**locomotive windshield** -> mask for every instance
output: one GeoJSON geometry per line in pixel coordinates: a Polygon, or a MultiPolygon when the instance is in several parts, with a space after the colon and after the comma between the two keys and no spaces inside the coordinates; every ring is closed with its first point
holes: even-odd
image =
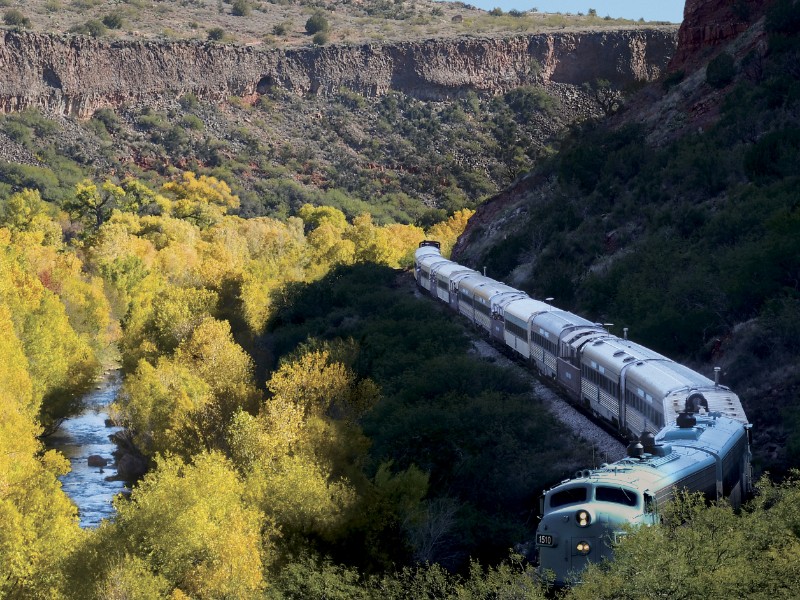
{"type": "Polygon", "coordinates": [[[630,506],[636,506],[638,503],[638,496],[636,492],[619,487],[597,486],[595,490],[595,500],[602,502],[610,502],[630,506]]]}
{"type": "Polygon", "coordinates": [[[585,502],[587,498],[587,487],[572,487],[552,494],[550,498],[550,507],[554,508],[576,503],[585,502]]]}

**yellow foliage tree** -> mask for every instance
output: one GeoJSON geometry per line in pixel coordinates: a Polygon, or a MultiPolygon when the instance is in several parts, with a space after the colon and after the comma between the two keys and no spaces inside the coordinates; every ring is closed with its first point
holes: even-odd
{"type": "Polygon", "coordinates": [[[465,229],[468,221],[476,211],[469,209],[462,209],[457,211],[449,218],[446,221],[435,224],[426,232],[426,239],[435,240],[441,242],[441,251],[443,256],[449,257],[453,247],[459,237],[465,229]]]}
{"type": "Polygon", "coordinates": [[[228,322],[208,318],[193,331],[192,335],[181,343],[175,353],[175,363],[189,369],[209,386],[215,401],[206,408],[204,415],[208,435],[218,435],[218,443],[222,443],[228,423],[240,408],[250,412],[256,412],[260,396],[254,384],[252,359],[233,339],[228,322]]]}
{"type": "Polygon", "coordinates": [[[228,210],[238,208],[240,200],[231,191],[227,183],[216,178],[202,175],[198,178],[193,172],[184,172],[180,181],[168,182],[162,186],[162,190],[175,198],[172,207],[172,213],[175,217],[188,220],[201,228],[206,228],[221,220],[228,210]]]}
{"type": "Polygon", "coordinates": [[[390,252],[387,265],[394,268],[402,267],[407,268],[414,264],[414,254],[419,245],[425,238],[425,233],[421,228],[413,225],[395,224],[391,224],[383,227],[390,246],[390,252]]]}
{"type": "Polygon", "coordinates": [[[227,460],[220,453],[198,454],[190,465],[177,458],[160,459],[156,469],[147,475],[134,490],[129,501],[118,501],[114,537],[123,541],[126,553],[137,557],[147,566],[150,573],[159,574],[170,586],[196,599],[241,598],[256,598],[264,586],[262,572],[264,561],[270,559],[270,550],[260,537],[263,528],[268,539],[270,530],[259,513],[243,502],[243,487],[227,460]]]}
{"type": "Polygon", "coordinates": [[[127,198],[123,188],[108,180],[99,186],[89,180],[85,180],[77,184],[75,194],[64,203],[63,207],[73,220],[82,224],[85,229],[94,232],[98,230],[111,216],[115,210],[128,211],[137,209],[131,198],[127,198]]]}
{"type": "Polygon", "coordinates": [[[122,392],[117,401],[118,409],[125,418],[125,425],[132,433],[136,446],[147,455],[170,453],[188,457],[210,447],[209,434],[205,429],[204,411],[213,401],[213,394],[208,384],[184,366],[178,365],[166,358],[161,358],[155,367],[142,360],[135,373],[126,377],[122,392]]]}
{"type": "Polygon", "coordinates": [[[10,235],[7,229],[0,229],[0,305],[5,305],[9,310],[16,334],[22,345],[28,364],[27,368],[33,385],[33,403],[41,413],[43,424],[47,427],[76,408],[79,394],[87,389],[99,367],[96,357],[86,338],[78,335],[71,325],[64,306],[57,294],[44,287],[38,277],[26,271],[25,260],[10,242],[10,235]]]}
{"type": "Polygon", "coordinates": [[[60,598],[61,579],[60,564],[75,543],[80,533],[77,523],[77,510],[63,493],[56,477],[68,471],[68,464],[62,456],[52,451],[42,454],[42,448],[37,438],[41,431],[34,421],[33,385],[26,369],[28,363],[21,343],[15,333],[10,311],[0,303],[0,524],[0,598],[60,598]]]}

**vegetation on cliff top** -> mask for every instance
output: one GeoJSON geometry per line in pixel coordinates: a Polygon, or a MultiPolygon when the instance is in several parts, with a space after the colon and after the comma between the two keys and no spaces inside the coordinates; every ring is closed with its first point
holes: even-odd
{"type": "Polygon", "coordinates": [[[638,22],[589,14],[549,14],[533,11],[484,11],[463,2],[440,2],[432,0],[369,0],[362,2],[347,0],[193,0],[189,1],[169,0],[153,3],[137,0],[118,2],[107,0],[29,0],[20,9],[10,8],[3,11],[6,26],[48,33],[66,32],[111,39],[152,39],[165,41],[190,40],[282,47],[293,47],[312,44],[312,34],[305,26],[311,16],[324,14],[329,24],[330,42],[353,43],[407,40],[446,36],[503,34],[533,32],[564,28],[593,29],[626,26],[635,26],[638,22]]]}

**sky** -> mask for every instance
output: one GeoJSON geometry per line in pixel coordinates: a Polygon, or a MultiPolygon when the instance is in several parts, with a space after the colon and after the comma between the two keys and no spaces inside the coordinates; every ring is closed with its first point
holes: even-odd
{"type": "Polygon", "coordinates": [[[575,14],[579,12],[586,14],[589,8],[596,8],[598,16],[610,16],[614,18],[625,18],[637,20],[641,18],[650,21],[666,21],[676,23],[682,22],[685,0],[680,0],[463,0],[468,4],[487,10],[498,7],[506,11],[513,9],[524,11],[536,8],[541,12],[570,12],[575,14]]]}

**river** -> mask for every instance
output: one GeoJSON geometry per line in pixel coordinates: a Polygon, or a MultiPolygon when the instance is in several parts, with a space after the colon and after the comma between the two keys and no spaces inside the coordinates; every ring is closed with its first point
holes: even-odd
{"type": "Polygon", "coordinates": [[[112,371],[98,385],[97,389],[87,394],[84,403],[84,410],[78,415],[64,421],[57,431],[46,440],[47,447],[61,451],[71,462],[71,472],[60,478],[64,491],[78,507],[81,527],[97,527],[103,519],[111,517],[114,513],[112,499],[126,488],[124,482],[106,479],[116,474],[112,453],[117,447],[110,441],[109,436],[122,428],[106,426],[108,405],[116,398],[121,386],[121,377],[119,371],[112,371]],[[103,468],[88,466],[88,457],[98,455],[108,459],[109,465],[103,468]]]}

